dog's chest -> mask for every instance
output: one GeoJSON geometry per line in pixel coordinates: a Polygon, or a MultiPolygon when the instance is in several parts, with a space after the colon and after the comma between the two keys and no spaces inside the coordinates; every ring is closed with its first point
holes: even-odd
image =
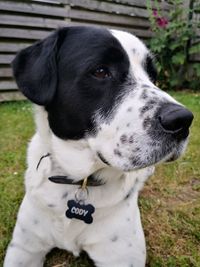
{"type": "MultiPolygon", "coordinates": [[[[103,201],[102,197],[105,191],[107,195],[111,194],[104,189],[100,188],[96,190],[89,188],[89,197],[85,204],[91,203],[96,209],[93,215],[93,222],[89,224],[77,219],[70,219],[66,217],[66,210],[68,209],[67,202],[70,200],[74,199],[78,186],[68,185],[61,185],[48,182],[50,181],[45,181],[41,186],[31,190],[29,193],[29,198],[32,198],[38,209],[42,211],[44,216],[48,221],[49,229],[51,229],[51,234],[56,243],[57,247],[71,251],[76,255],[86,246],[91,243],[101,242],[100,240],[108,239],[109,236],[113,236],[115,233],[119,233],[118,224],[116,224],[116,229],[113,228],[113,220],[123,225],[123,221],[132,227],[137,224],[137,202],[137,197],[134,197],[120,201],[117,205],[112,205],[112,196],[109,197],[111,201],[109,206],[109,198],[103,201]],[[132,217],[132,214],[136,214],[136,218],[132,217]],[[102,222],[104,226],[102,229],[102,222]]],[[[107,190],[112,190],[108,188],[107,190]]]]}

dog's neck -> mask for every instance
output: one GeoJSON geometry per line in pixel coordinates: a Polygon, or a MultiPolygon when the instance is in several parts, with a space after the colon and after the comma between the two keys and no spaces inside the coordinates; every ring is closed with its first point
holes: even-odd
{"type": "Polygon", "coordinates": [[[83,139],[77,141],[69,140],[68,141],[60,139],[53,134],[49,126],[48,119],[48,115],[44,108],[39,106],[34,105],[37,112],[35,112],[35,118],[37,130],[38,135],[40,136],[45,150],[44,153],[50,153],[53,158],[66,174],[69,174],[75,180],[79,180],[89,176],[94,173],[101,169],[108,168],[110,173],[110,171],[115,172],[119,172],[119,171],[109,167],[99,159],[99,158],[91,149],[88,144],[87,140],[83,139]]]}

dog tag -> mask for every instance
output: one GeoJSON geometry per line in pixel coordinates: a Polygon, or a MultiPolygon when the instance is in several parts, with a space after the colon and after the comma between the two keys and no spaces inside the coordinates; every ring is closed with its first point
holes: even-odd
{"type": "Polygon", "coordinates": [[[94,213],[95,209],[93,205],[89,204],[86,205],[75,201],[76,200],[69,200],[67,204],[68,204],[68,210],[66,212],[66,217],[71,219],[73,218],[84,221],[87,224],[91,224],[93,222],[92,213],[94,213]]]}
{"type": "Polygon", "coordinates": [[[79,188],[75,195],[75,200],[69,200],[67,204],[68,205],[68,209],[66,212],[66,217],[71,219],[73,218],[84,221],[87,224],[91,224],[93,221],[92,214],[94,213],[95,209],[93,205],[89,204],[85,205],[85,200],[87,199],[88,195],[87,182],[87,178],[85,178],[81,187],[82,188],[79,188]]]}

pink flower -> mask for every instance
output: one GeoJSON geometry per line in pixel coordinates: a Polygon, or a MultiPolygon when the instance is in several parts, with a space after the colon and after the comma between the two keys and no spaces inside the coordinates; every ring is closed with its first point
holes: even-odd
{"type": "Polygon", "coordinates": [[[156,20],[157,24],[160,28],[166,28],[166,27],[168,24],[168,20],[166,18],[162,17],[158,17],[156,20]]]}
{"type": "Polygon", "coordinates": [[[157,9],[154,9],[153,12],[153,16],[156,17],[158,16],[158,12],[157,9]]]}

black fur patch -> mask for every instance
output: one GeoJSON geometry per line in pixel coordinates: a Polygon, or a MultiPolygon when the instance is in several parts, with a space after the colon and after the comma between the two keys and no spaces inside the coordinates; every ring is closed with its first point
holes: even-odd
{"type": "Polygon", "coordinates": [[[155,83],[157,79],[157,72],[153,59],[150,55],[147,55],[147,56],[144,62],[144,66],[147,73],[152,82],[155,83]]]}
{"type": "Polygon", "coordinates": [[[140,98],[144,100],[148,98],[147,91],[147,89],[144,89],[140,97],[140,98]]]}
{"type": "Polygon", "coordinates": [[[143,126],[145,130],[149,127],[151,126],[151,118],[150,117],[146,117],[143,122],[143,126]]]}
{"type": "Polygon", "coordinates": [[[127,143],[128,139],[127,135],[123,134],[122,136],[121,134],[120,140],[122,144],[123,144],[127,143]]]}
{"type": "Polygon", "coordinates": [[[114,150],[114,154],[120,157],[122,156],[121,152],[119,151],[121,150],[115,149],[114,150]]]}
{"type": "Polygon", "coordinates": [[[104,118],[108,118],[116,106],[116,104],[126,92],[126,83],[128,78],[129,64],[128,56],[118,40],[107,30],[103,28],[87,27],[68,27],[60,29],[45,39],[21,51],[17,56],[13,63],[13,68],[15,77],[20,90],[33,102],[44,106],[48,112],[48,117],[50,126],[55,135],[63,139],[81,139],[87,134],[92,134],[97,131],[97,127],[94,122],[93,117],[98,110],[104,118]],[[106,67],[110,74],[109,77],[99,78],[94,75],[95,70],[100,67],[106,67]]]}

